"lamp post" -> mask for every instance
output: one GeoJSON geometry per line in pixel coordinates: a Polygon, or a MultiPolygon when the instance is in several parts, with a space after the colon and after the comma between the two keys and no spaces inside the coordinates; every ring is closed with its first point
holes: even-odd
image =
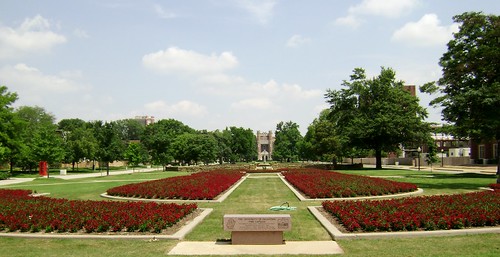
{"type": "Polygon", "coordinates": [[[444,163],[444,149],[441,149],[441,167],[443,167],[444,163]]]}
{"type": "Polygon", "coordinates": [[[420,146],[417,148],[418,156],[418,171],[420,171],[420,154],[422,150],[420,146]]]}

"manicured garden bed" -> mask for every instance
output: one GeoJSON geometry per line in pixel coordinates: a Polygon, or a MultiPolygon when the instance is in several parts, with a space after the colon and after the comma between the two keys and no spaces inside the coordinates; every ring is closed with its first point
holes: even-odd
{"type": "Polygon", "coordinates": [[[0,189],[0,231],[9,232],[19,231],[24,232],[84,232],[88,233],[95,232],[148,232],[159,233],[173,225],[198,208],[196,204],[165,204],[133,202],[87,201],[59,199],[44,197],[33,197],[30,190],[12,190],[0,189]]]}
{"type": "Polygon", "coordinates": [[[496,183],[497,184],[490,184],[489,187],[495,190],[500,190],[500,184],[496,183]]]}
{"type": "Polygon", "coordinates": [[[347,231],[353,232],[358,231],[370,232],[377,231],[404,231],[427,230],[457,229],[471,227],[494,226],[500,225],[500,190],[469,193],[465,194],[430,196],[416,197],[401,199],[374,201],[326,201],[322,203],[323,208],[339,220],[347,231]]]}
{"type": "Polygon", "coordinates": [[[108,195],[124,197],[149,198],[152,199],[173,199],[196,200],[211,200],[226,190],[239,180],[244,175],[244,171],[240,170],[214,170],[212,171],[195,173],[187,176],[181,176],[162,179],[139,183],[129,184],[112,188],[106,191],[108,195]]]}
{"type": "Polygon", "coordinates": [[[335,172],[317,169],[291,169],[293,170],[284,171],[283,174],[286,180],[310,198],[352,197],[361,196],[372,196],[392,194],[408,192],[412,192],[417,190],[417,186],[411,183],[397,182],[379,178],[375,178],[364,176],[344,174],[335,172]]]}

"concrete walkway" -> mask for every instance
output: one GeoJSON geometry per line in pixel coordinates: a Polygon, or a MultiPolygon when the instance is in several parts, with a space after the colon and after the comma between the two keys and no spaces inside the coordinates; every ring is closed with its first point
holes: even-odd
{"type": "MultiPolygon", "coordinates": [[[[66,180],[78,179],[85,178],[102,177],[106,177],[107,175],[106,171],[103,170],[103,172],[93,173],[68,174],[66,175],[55,175],[49,174],[49,178],[56,178],[66,180]]],[[[145,172],[160,171],[161,167],[155,168],[146,168],[142,169],[126,170],[110,171],[109,176],[115,175],[131,174],[134,173],[145,172]]],[[[13,177],[15,178],[11,178],[4,180],[0,180],[0,186],[9,185],[32,181],[36,178],[17,178],[13,177]]],[[[46,177],[39,177],[42,178],[48,178],[46,177]]]]}
{"type": "MultiPolygon", "coordinates": [[[[492,174],[496,174],[497,168],[496,166],[476,166],[472,165],[468,166],[446,166],[442,167],[438,164],[432,167],[432,172],[436,172],[451,173],[455,174],[460,173],[471,173],[492,174]]],[[[410,170],[417,171],[419,167],[404,165],[383,165],[383,169],[395,169],[410,170]]],[[[422,171],[431,172],[431,166],[421,166],[420,169],[422,171]]],[[[375,165],[364,164],[364,168],[375,168],[375,165]]]]}
{"type": "Polygon", "coordinates": [[[173,249],[168,252],[168,255],[283,255],[287,254],[292,255],[322,255],[341,254],[344,252],[335,241],[286,241],[285,244],[279,245],[232,245],[228,242],[199,242],[185,241],[177,244],[173,249]]]}
{"type": "MultiPolygon", "coordinates": [[[[101,177],[106,177],[108,173],[104,170],[101,171],[103,172],[93,173],[79,174],[57,175],[50,175],[50,177],[55,178],[67,180],[84,178],[101,177]]],[[[114,171],[110,171],[109,174],[110,176],[115,175],[131,174],[134,173],[144,172],[161,171],[161,167],[156,167],[156,168],[132,169],[114,171]]]]}
{"type": "Polygon", "coordinates": [[[10,179],[0,180],[0,186],[10,185],[15,184],[27,182],[32,181],[36,178],[8,178],[10,179]]]}

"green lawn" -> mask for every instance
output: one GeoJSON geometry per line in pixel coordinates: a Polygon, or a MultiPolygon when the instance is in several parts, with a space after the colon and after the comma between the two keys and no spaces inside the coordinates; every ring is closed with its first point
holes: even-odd
{"type": "MultiPolygon", "coordinates": [[[[292,214],[292,231],[285,233],[285,239],[290,241],[331,240],[328,234],[309,212],[306,207],[313,205],[320,205],[321,201],[313,202],[300,202],[278,177],[268,177],[272,174],[253,175],[243,183],[222,203],[200,203],[200,207],[214,208],[213,212],[184,239],[194,241],[211,241],[230,238],[230,233],[222,230],[222,218],[224,214],[241,213],[274,213],[268,208],[287,202],[292,206],[298,207],[296,211],[279,212],[292,214]]],[[[346,240],[338,242],[345,252],[344,256],[500,256],[500,236],[496,234],[478,235],[414,238],[402,238],[363,240],[346,240]]],[[[0,238],[0,256],[139,256],[163,256],[178,242],[165,240],[150,242],[146,240],[40,239],[0,238]]],[[[1,188],[19,188],[36,190],[38,192],[50,192],[52,197],[62,197],[72,199],[100,199],[99,194],[114,186],[147,180],[187,174],[178,172],[152,172],[73,180],[48,179],[43,178],[27,183],[1,188]]],[[[425,194],[444,194],[468,192],[494,182],[496,176],[469,173],[453,175],[448,174],[399,170],[362,170],[344,172],[375,176],[399,176],[403,178],[389,178],[394,180],[414,183],[425,190],[425,194]]]]}

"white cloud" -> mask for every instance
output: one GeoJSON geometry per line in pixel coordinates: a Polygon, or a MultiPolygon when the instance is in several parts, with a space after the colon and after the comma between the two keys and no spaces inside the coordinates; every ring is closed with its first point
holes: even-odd
{"type": "Polygon", "coordinates": [[[408,13],[420,5],[421,0],[363,0],[362,2],[356,5],[349,7],[348,11],[348,15],[336,19],[335,23],[336,25],[347,26],[355,28],[359,27],[363,21],[362,17],[368,15],[376,16],[380,16],[388,18],[397,18],[408,13]]]}
{"type": "Polygon", "coordinates": [[[397,42],[401,42],[409,45],[426,47],[429,46],[444,45],[452,39],[454,31],[458,33],[459,25],[455,23],[449,26],[441,26],[441,22],[436,14],[426,14],[418,22],[410,22],[406,24],[401,28],[394,32],[391,39],[397,42]]]}
{"type": "Polygon", "coordinates": [[[155,12],[158,16],[159,18],[166,19],[171,19],[177,17],[177,15],[173,12],[166,10],[160,5],[159,4],[155,4],[154,7],[155,12]]]}
{"type": "Polygon", "coordinates": [[[73,32],[74,35],[79,38],[88,38],[90,37],[86,31],[81,29],[75,29],[73,32]]]}
{"type": "Polygon", "coordinates": [[[241,110],[266,110],[270,109],[273,105],[273,103],[270,99],[266,98],[258,97],[260,98],[254,98],[244,99],[234,103],[230,106],[234,109],[241,110]]]}
{"type": "Polygon", "coordinates": [[[303,36],[301,35],[295,34],[297,35],[294,35],[290,38],[288,40],[286,44],[287,47],[296,48],[301,46],[305,44],[307,44],[311,42],[311,39],[303,36]]]}
{"type": "Polygon", "coordinates": [[[224,52],[219,55],[213,53],[210,55],[201,54],[194,51],[181,49],[176,47],[171,47],[167,49],[144,55],[142,59],[142,62],[145,67],[149,69],[167,73],[173,73],[177,72],[195,74],[218,73],[234,68],[238,65],[238,59],[230,52],[224,52]]]}
{"type": "Polygon", "coordinates": [[[38,15],[32,18],[28,18],[17,28],[13,28],[4,26],[0,26],[0,58],[17,58],[26,54],[36,53],[49,51],[50,49],[59,44],[65,43],[67,40],[64,36],[51,31],[51,25],[49,21],[41,16],[38,15]]]}
{"type": "MultiPolygon", "coordinates": [[[[70,112],[75,109],[69,106],[78,107],[81,95],[89,91],[90,87],[82,83],[83,74],[79,71],[64,71],[58,74],[47,74],[37,68],[21,63],[12,66],[10,65],[0,68],[0,78],[2,78],[2,83],[6,85],[10,91],[18,93],[20,99],[15,103],[18,105],[27,105],[31,106],[36,105],[47,107],[50,110],[57,110],[60,112],[70,112]]],[[[85,107],[91,109],[88,105],[85,107]]],[[[95,101],[91,104],[95,104],[95,101]]]]}
{"type": "Polygon", "coordinates": [[[202,76],[198,81],[198,83],[212,85],[220,87],[227,86],[238,86],[247,83],[244,78],[237,76],[231,76],[226,74],[220,73],[213,73],[215,74],[211,74],[204,76],[202,76]]]}
{"type": "Polygon", "coordinates": [[[205,106],[199,104],[191,101],[183,100],[176,103],[170,105],[163,101],[157,101],[145,104],[145,109],[149,112],[154,113],[158,116],[176,117],[191,116],[202,116],[207,114],[207,110],[205,106]]]}
{"type": "Polygon", "coordinates": [[[251,0],[238,0],[237,3],[239,6],[247,11],[255,17],[259,23],[263,24],[267,24],[270,19],[272,18],[273,14],[273,10],[277,2],[276,0],[257,0],[259,1],[251,0]]]}
{"type": "Polygon", "coordinates": [[[346,26],[354,28],[356,28],[360,26],[362,22],[362,20],[353,15],[347,15],[349,16],[341,17],[340,17],[335,20],[335,24],[338,25],[342,26],[346,26]]]}
{"type": "Polygon", "coordinates": [[[253,83],[249,84],[244,88],[239,89],[237,94],[240,100],[236,101],[231,104],[231,109],[238,111],[247,111],[264,110],[268,113],[283,113],[284,110],[295,112],[301,112],[309,108],[313,111],[314,107],[310,104],[322,101],[322,90],[306,90],[296,84],[279,83],[274,80],[271,80],[265,83],[253,83]]]}
{"type": "Polygon", "coordinates": [[[324,104],[317,105],[315,106],[313,111],[319,115],[323,110],[331,108],[330,107],[330,105],[326,103],[322,103],[324,104]]]}
{"type": "Polygon", "coordinates": [[[381,16],[391,18],[395,18],[400,16],[410,11],[416,7],[420,4],[420,0],[363,0],[360,4],[353,6],[349,7],[349,13],[357,15],[370,15],[381,16]]]}
{"type": "Polygon", "coordinates": [[[244,92],[247,94],[274,96],[279,94],[281,89],[280,86],[275,80],[272,79],[265,83],[256,83],[258,82],[251,83],[247,85],[247,91],[244,92]]]}
{"type": "Polygon", "coordinates": [[[324,93],[320,90],[306,90],[302,89],[299,85],[295,84],[283,84],[282,87],[282,91],[288,96],[292,97],[296,99],[309,99],[314,98],[320,96],[324,93]]]}
{"type": "Polygon", "coordinates": [[[23,63],[20,63],[14,66],[5,66],[0,71],[0,76],[8,85],[12,85],[35,94],[39,92],[58,93],[62,93],[76,91],[82,88],[71,78],[76,76],[80,72],[63,72],[62,75],[47,75],[35,67],[31,67],[23,63]]]}

